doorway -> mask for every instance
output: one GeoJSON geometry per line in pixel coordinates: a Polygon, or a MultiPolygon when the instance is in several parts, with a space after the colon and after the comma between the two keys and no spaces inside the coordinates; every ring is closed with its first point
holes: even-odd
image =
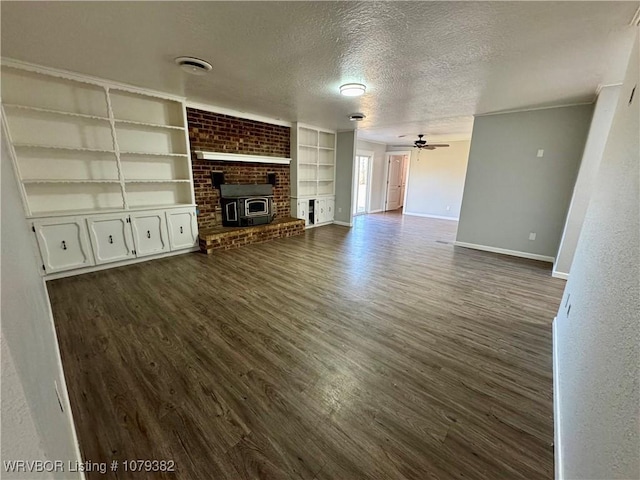
{"type": "Polygon", "coordinates": [[[410,156],[410,152],[387,152],[387,188],[385,204],[385,211],[396,210],[404,206],[406,195],[406,184],[408,173],[409,162],[410,156]]]}
{"type": "Polygon", "coordinates": [[[359,152],[356,156],[355,194],[354,215],[362,215],[368,213],[370,209],[371,172],[371,162],[372,164],[373,153],[365,152],[359,152]]]}

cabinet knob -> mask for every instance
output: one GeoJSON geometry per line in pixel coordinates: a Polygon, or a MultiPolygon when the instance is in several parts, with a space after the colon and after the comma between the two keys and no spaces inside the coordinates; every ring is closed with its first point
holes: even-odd
{"type": "Polygon", "coordinates": [[[109,240],[108,240],[110,244],[113,244],[113,239],[112,235],[109,235],[109,240]]]}
{"type": "Polygon", "coordinates": [[[180,226],[180,231],[181,235],[183,232],[183,228],[184,227],[180,226]]]}
{"type": "Polygon", "coordinates": [[[150,239],[151,237],[150,230],[148,230],[147,233],[147,238],[150,239]]]}
{"type": "Polygon", "coordinates": [[[66,241],[63,240],[61,243],[62,247],[63,250],[67,250],[66,241]]]}

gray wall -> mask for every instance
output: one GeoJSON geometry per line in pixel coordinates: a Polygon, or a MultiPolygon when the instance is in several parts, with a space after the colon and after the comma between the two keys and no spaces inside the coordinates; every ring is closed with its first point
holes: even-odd
{"type": "Polygon", "coordinates": [[[610,86],[602,89],[597,99],[584,151],[567,216],[561,241],[553,268],[555,276],[565,276],[569,274],[575,251],[602,157],[611,126],[620,91],[620,86],[610,86]]]}
{"type": "Polygon", "coordinates": [[[336,177],[335,200],[335,209],[334,220],[338,222],[352,224],[352,205],[354,165],[354,161],[356,149],[356,131],[338,132],[337,136],[336,157],[336,177]]]}
{"type": "Polygon", "coordinates": [[[384,209],[384,205],[386,193],[386,175],[387,171],[386,162],[386,145],[362,140],[357,140],[357,150],[371,151],[373,154],[371,176],[370,209],[371,212],[376,212],[384,209]]]}
{"type": "MultiPolygon", "coordinates": [[[[34,237],[26,220],[3,131],[1,163],[1,240],[2,260],[1,264],[2,370],[2,421],[1,426],[2,460],[30,460],[20,456],[29,450],[28,443],[36,441],[29,426],[32,421],[40,438],[41,445],[32,445],[31,453],[39,457],[39,450],[43,450],[48,459],[66,462],[79,460],[70,418],[70,412],[53,323],[50,311],[48,295],[42,278],[39,274],[40,265],[35,252],[34,237]],[[54,381],[58,384],[65,413],[61,412],[55,391],[54,381]],[[23,418],[5,422],[4,417],[22,414],[23,418]],[[8,358],[4,349],[8,347],[13,364],[5,363],[8,358]],[[21,383],[21,387],[12,384],[17,378],[21,383]],[[11,372],[14,364],[17,377],[11,372]],[[28,410],[24,405],[25,397],[28,404],[28,410]]],[[[80,478],[80,473],[57,473],[56,478],[80,478]]],[[[50,478],[50,474],[44,475],[28,474],[27,478],[50,478]]],[[[1,478],[13,478],[3,473],[1,478]]]]}
{"type": "Polygon", "coordinates": [[[578,169],[584,148],[593,109],[591,104],[475,117],[457,237],[457,241],[488,247],[553,258],[557,252],[578,169]],[[530,231],[537,233],[536,241],[529,240],[530,231]],[[544,157],[537,158],[537,149],[544,149],[544,157]]]}
{"type": "Polygon", "coordinates": [[[556,409],[556,461],[559,467],[558,479],[640,479],[640,423],[639,419],[640,389],[640,145],[640,96],[636,90],[633,103],[628,106],[631,90],[640,82],[638,42],[637,38],[627,75],[624,82],[592,196],[582,229],[562,303],[555,322],[556,409]]]}
{"type": "Polygon", "coordinates": [[[459,218],[470,146],[470,141],[448,142],[450,147],[437,149],[432,151],[412,149],[407,186],[407,197],[404,214],[432,215],[457,219],[459,218]]]}

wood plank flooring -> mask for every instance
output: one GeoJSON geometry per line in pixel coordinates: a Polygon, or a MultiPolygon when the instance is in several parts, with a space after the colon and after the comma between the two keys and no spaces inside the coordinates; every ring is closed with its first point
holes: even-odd
{"type": "Polygon", "coordinates": [[[454,247],[455,222],[390,214],[357,217],[354,228],[327,226],[307,231],[305,235],[208,255],[190,254],[49,282],[48,286],[83,458],[94,462],[131,459],[174,460],[177,471],[171,474],[114,472],[104,475],[88,473],[88,478],[271,479],[553,479],[552,357],[551,326],[565,282],[551,278],[549,264],[454,247]]]}

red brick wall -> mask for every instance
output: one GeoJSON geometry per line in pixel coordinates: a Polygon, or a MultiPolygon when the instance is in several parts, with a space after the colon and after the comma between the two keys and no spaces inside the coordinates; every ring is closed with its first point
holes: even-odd
{"type": "Polygon", "coordinates": [[[246,184],[267,183],[267,173],[276,172],[277,184],[274,188],[274,206],[277,218],[290,217],[290,169],[288,165],[234,162],[220,162],[197,159],[194,152],[198,150],[281,157],[290,157],[290,128],[191,108],[187,108],[187,117],[193,170],[195,197],[199,212],[198,217],[199,229],[221,225],[221,219],[219,190],[212,188],[211,171],[222,171],[225,175],[225,183],[246,184]]]}

